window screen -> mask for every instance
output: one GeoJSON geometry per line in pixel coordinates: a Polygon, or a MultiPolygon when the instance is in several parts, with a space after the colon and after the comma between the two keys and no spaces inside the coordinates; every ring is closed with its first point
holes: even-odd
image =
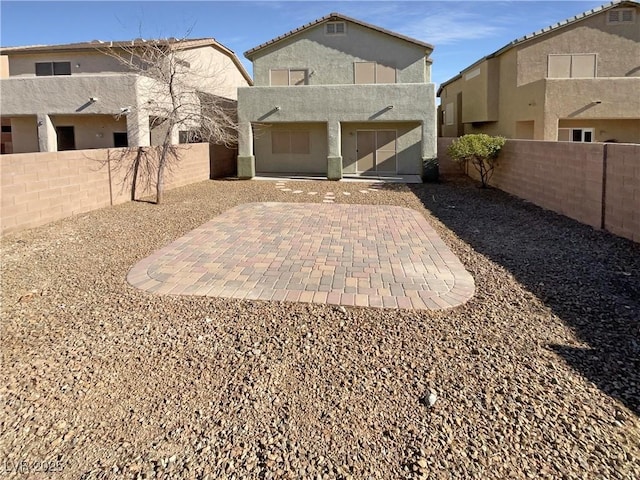
{"type": "Polygon", "coordinates": [[[36,76],[49,76],[53,75],[53,65],[50,61],[45,63],[36,63],[35,66],[35,70],[36,76]]]}
{"type": "Polygon", "coordinates": [[[35,70],[36,76],[66,75],[71,75],[71,66],[70,62],[37,62],[35,65],[35,70]]]}
{"type": "Polygon", "coordinates": [[[571,74],[571,55],[550,55],[548,58],[548,78],[569,78],[571,74]]]}
{"type": "Polygon", "coordinates": [[[70,62],[54,62],[53,65],[53,74],[56,75],[71,75],[71,66],[70,62]]]}
{"type": "Polygon", "coordinates": [[[290,153],[290,132],[286,131],[272,131],[272,154],[286,154],[290,153]]]}
{"type": "Polygon", "coordinates": [[[307,84],[307,74],[306,70],[290,70],[289,75],[290,85],[303,85],[307,84]]]}
{"type": "Polygon", "coordinates": [[[376,83],[396,83],[396,72],[395,68],[384,65],[378,64],[376,66],[376,83]]]}
{"type": "Polygon", "coordinates": [[[549,55],[548,60],[548,78],[594,78],[596,73],[596,54],[568,54],[566,55],[549,55]]]}
{"type": "Polygon", "coordinates": [[[271,86],[284,86],[288,85],[289,73],[287,69],[272,69],[271,72],[271,86]]]}
{"type": "Polygon", "coordinates": [[[374,62],[357,62],[354,64],[355,78],[355,84],[396,83],[396,68],[374,62]]]}
{"type": "Polygon", "coordinates": [[[571,78],[591,78],[595,77],[595,54],[587,54],[583,55],[572,55],[571,64],[571,78]]]}
{"type": "Polygon", "coordinates": [[[300,85],[304,85],[308,84],[308,79],[307,70],[303,69],[273,69],[270,71],[271,79],[271,85],[274,86],[300,85]]]}
{"type": "Polygon", "coordinates": [[[307,131],[296,131],[272,131],[271,137],[272,139],[272,154],[310,154],[310,133],[307,131]]]}
{"type": "Polygon", "coordinates": [[[375,83],[375,76],[376,66],[375,62],[355,62],[355,84],[371,84],[375,83]]]}

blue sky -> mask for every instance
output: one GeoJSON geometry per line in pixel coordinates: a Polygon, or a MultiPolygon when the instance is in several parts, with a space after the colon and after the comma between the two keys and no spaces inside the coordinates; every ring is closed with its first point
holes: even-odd
{"type": "Polygon", "coordinates": [[[251,64],[242,54],[253,47],[322,16],[335,11],[435,45],[433,55],[432,80],[438,84],[457,74],[461,69],[519,37],[605,3],[601,1],[398,1],[344,1],[340,2],[308,1],[182,1],[48,1],[42,2],[0,0],[1,21],[0,44],[6,46],[64,43],[95,40],[125,40],[138,37],[151,38],[175,36],[213,37],[237,53],[251,73],[251,64]]]}

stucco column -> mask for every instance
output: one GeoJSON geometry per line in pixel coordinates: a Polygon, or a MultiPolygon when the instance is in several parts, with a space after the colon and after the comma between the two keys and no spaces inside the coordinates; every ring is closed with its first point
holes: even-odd
{"type": "Polygon", "coordinates": [[[179,140],[179,130],[178,126],[174,125],[171,130],[170,135],[170,141],[171,145],[177,145],[180,143],[179,140]]]}
{"type": "Polygon", "coordinates": [[[421,151],[422,161],[422,166],[424,170],[425,163],[437,158],[438,154],[437,149],[437,126],[431,118],[422,121],[421,127],[422,133],[421,151]]]}
{"type": "Polygon", "coordinates": [[[52,122],[50,116],[46,114],[37,114],[37,126],[39,149],[40,152],[53,152],[57,151],[57,135],[55,127],[52,122]]]}
{"type": "Polygon", "coordinates": [[[242,179],[249,179],[255,177],[255,159],[253,147],[253,134],[251,122],[245,122],[240,122],[238,126],[238,154],[237,163],[238,177],[242,179]]]}
{"type": "MultiPolygon", "coordinates": [[[[543,122],[544,126],[543,137],[541,140],[548,141],[557,141],[558,137],[558,129],[559,121],[558,116],[553,113],[545,113],[543,122]]],[[[535,123],[534,126],[535,129],[535,123]]]]}
{"type": "Polygon", "coordinates": [[[327,144],[328,148],[327,167],[327,178],[331,180],[338,180],[342,179],[343,168],[341,150],[341,125],[339,121],[329,121],[327,124],[327,144]]]}
{"type": "Polygon", "coordinates": [[[422,140],[421,153],[423,160],[433,159],[437,157],[437,127],[432,119],[422,120],[422,140]]]}
{"type": "Polygon", "coordinates": [[[126,115],[128,143],[129,147],[150,146],[150,141],[149,118],[146,113],[135,110],[126,115]]]}

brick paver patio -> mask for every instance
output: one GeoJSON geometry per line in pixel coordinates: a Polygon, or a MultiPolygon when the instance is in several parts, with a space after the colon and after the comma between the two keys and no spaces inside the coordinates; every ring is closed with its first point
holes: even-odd
{"type": "Polygon", "coordinates": [[[442,309],[462,304],[474,294],[474,280],[419,212],[407,208],[391,206],[337,204],[253,203],[236,206],[137,263],[130,271],[127,278],[131,285],[156,294],[195,295],[260,300],[279,300],[361,306],[418,309],[442,309]]]}

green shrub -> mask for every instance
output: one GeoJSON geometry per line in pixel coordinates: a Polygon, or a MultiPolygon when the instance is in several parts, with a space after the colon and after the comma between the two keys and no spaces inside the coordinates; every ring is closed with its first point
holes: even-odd
{"type": "Polygon", "coordinates": [[[484,134],[467,134],[457,139],[449,146],[448,151],[449,156],[456,161],[462,164],[471,163],[480,174],[483,189],[488,186],[488,182],[494,170],[499,152],[506,142],[505,138],[498,136],[494,137],[484,134]]]}

